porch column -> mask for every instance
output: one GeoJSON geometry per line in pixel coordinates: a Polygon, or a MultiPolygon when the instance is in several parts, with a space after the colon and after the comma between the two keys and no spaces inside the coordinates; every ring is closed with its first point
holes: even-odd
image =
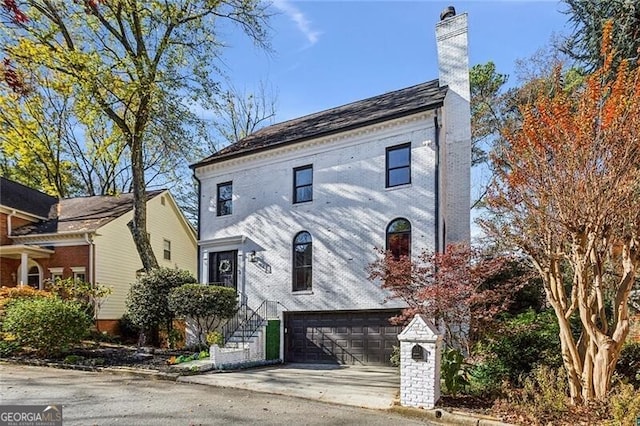
{"type": "Polygon", "coordinates": [[[25,251],[21,253],[20,280],[20,285],[23,285],[27,283],[28,275],[28,259],[29,261],[28,255],[25,251]]]}

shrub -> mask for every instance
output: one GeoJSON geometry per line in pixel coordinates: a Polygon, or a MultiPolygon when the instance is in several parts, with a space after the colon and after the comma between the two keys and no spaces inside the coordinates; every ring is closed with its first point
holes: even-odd
{"type": "Polygon", "coordinates": [[[81,304],[84,308],[87,314],[91,317],[97,316],[104,299],[112,293],[112,289],[104,285],[88,283],[83,281],[72,278],[62,279],[57,278],[55,281],[47,280],[45,283],[45,288],[52,293],[64,300],[72,300],[81,304]]]}
{"type": "MultiPolygon", "coordinates": [[[[168,332],[172,329],[174,314],[169,308],[168,301],[168,296],[171,290],[184,284],[196,282],[195,278],[187,271],[167,268],[157,268],[139,278],[131,287],[126,303],[128,317],[134,325],[146,332],[156,329],[163,324],[168,332]]],[[[157,332],[153,340],[158,341],[157,332]]]]}
{"type": "Polygon", "coordinates": [[[554,368],[562,366],[558,326],[553,312],[545,311],[538,313],[530,310],[512,317],[507,317],[497,331],[491,336],[486,338],[476,346],[475,353],[482,361],[476,364],[470,371],[473,382],[474,388],[483,393],[492,393],[499,389],[505,380],[516,383],[521,376],[526,376],[538,366],[546,366],[554,368]]]}
{"type": "Polygon", "coordinates": [[[632,425],[640,415],[640,393],[637,392],[631,384],[620,383],[617,387],[614,388],[609,400],[609,410],[615,425],[632,425]]]}
{"type": "Polygon", "coordinates": [[[16,300],[25,299],[42,298],[53,297],[53,295],[46,291],[38,290],[26,285],[22,285],[15,287],[4,287],[0,288],[0,316],[3,315],[7,305],[16,300]]]}
{"type": "Polygon", "coordinates": [[[237,297],[234,289],[225,287],[196,284],[186,284],[171,290],[168,300],[170,309],[179,317],[188,318],[194,322],[199,343],[206,344],[206,336],[208,332],[214,330],[223,320],[231,317],[235,314],[237,307],[237,297]]]}
{"type": "Polygon", "coordinates": [[[551,424],[555,424],[555,421],[561,420],[570,405],[568,395],[566,373],[562,367],[554,368],[542,365],[537,367],[527,376],[523,380],[521,389],[512,393],[509,398],[521,411],[527,414],[530,419],[536,419],[543,418],[551,424]]]}
{"type": "Polygon", "coordinates": [[[140,327],[136,326],[131,320],[127,312],[118,320],[118,328],[120,337],[122,341],[127,342],[131,342],[136,341],[141,331],[140,327]]]}
{"type": "Polygon", "coordinates": [[[623,381],[633,385],[636,389],[640,389],[640,342],[628,343],[623,346],[616,368],[616,373],[623,381]]]}
{"type": "Polygon", "coordinates": [[[206,337],[206,341],[209,346],[214,345],[214,344],[220,346],[218,347],[223,347],[224,345],[224,337],[221,332],[217,331],[211,331],[207,333],[206,337]]]}
{"type": "Polygon", "coordinates": [[[4,331],[13,334],[21,345],[33,348],[41,355],[55,354],[78,342],[88,333],[92,321],[77,302],[64,301],[56,298],[34,298],[17,300],[6,307],[6,314],[2,326],[4,331]]]}

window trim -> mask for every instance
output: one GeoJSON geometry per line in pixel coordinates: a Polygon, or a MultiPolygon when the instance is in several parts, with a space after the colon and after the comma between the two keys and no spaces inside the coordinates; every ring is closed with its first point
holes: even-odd
{"type": "MultiPolygon", "coordinates": [[[[398,217],[391,220],[387,225],[385,232],[385,251],[389,251],[391,250],[389,242],[392,235],[408,235],[408,251],[406,255],[407,257],[411,257],[412,232],[413,228],[411,222],[407,219],[403,217],[398,217]],[[409,229],[405,231],[395,232],[390,232],[391,225],[398,221],[406,221],[409,225],[409,229]]],[[[397,259],[404,254],[400,254],[397,258],[394,253],[394,257],[397,259]]]]}
{"type": "Polygon", "coordinates": [[[313,287],[313,236],[307,231],[300,231],[294,236],[292,246],[292,293],[297,294],[301,294],[301,292],[306,292],[306,294],[311,294],[313,287]],[[296,266],[296,247],[303,246],[310,246],[310,264],[308,265],[296,266]],[[309,286],[304,288],[299,288],[296,279],[298,270],[303,270],[309,274],[309,286]],[[298,243],[297,240],[302,234],[307,234],[309,237],[309,242],[298,243]]]}
{"type": "Polygon", "coordinates": [[[404,185],[408,185],[411,184],[411,142],[393,146],[385,148],[385,188],[392,188],[404,185]],[[408,149],[408,164],[403,166],[390,168],[389,165],[389,153],[392,151],[400,150],[403,149],[408,149]],[[408,182],[404,182],[399,184],[390,185],[389,179],[390,175],[390,171],[395,170],[403,169],[408,167],[409,173],[409,177],[408,182]]]}
{"type": "Polygon", "coordinates": [[[294,204],[296,204],[313,201],[313,164],[297,167],[293,169],[293,195],[292,199],[294,204]],[[299,185],[297,183],[297,172],[305,170],[309,170],[307,169],[311,170],[311,184],[299,185]],[[311,187],[311,198],[307,200],[298,200],[297,193],[297,189],[306,187],[311,187]]]}
{"type": "Polygon", "coordinates": [[[216,216],[220,217],[221,216],[225,216],[233,214],[233,181],[228,181],[217,184],[216,203],[216,216]],[[228,199],[221,199],[221,191],[220,193],[221,188],[227,186],[231,186],[231,193],[228,199]],[[221,207],[223,202],[229,202],[230,204],[229,213],[221,214],[221,207]]]}

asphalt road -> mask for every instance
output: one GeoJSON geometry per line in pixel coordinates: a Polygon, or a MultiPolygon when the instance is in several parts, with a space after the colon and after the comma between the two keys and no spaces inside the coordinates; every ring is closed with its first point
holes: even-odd
{"type": "Polygon", "coordinates": [[[424,425],[425,421],[400,416],[389,412],[336,405],[296,398],[250,391],[151,379],[117,374],[85,372],[50,368],[0,364],[0,404],[18,404],[22,405],[59,404],[63,406],[63,425],[226,425],[239,424],[272,425],[300,424],[307,425],[424,425]]]}

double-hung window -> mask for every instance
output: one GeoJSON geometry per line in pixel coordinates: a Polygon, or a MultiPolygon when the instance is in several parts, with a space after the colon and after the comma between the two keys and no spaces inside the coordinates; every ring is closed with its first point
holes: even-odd
{"type": "Polygon", "coordinates": [[[388,188],[411,183],[411,147],[410,143],[386,148],[386,187],[388,188]]]}
{"type": "Polygon", "coordinates": [[[299,203],[312,201],[313,195],[313,168],[311,164],[306,166],[300,167],[294,169],[293,198],[293,203],[299,203]]]}
{"type": "Polygon", "coordinates": [[[223,216],[232,214],[232,195],[233,191],[232,186],[232,182],[226,182],[217,185],[217,208],[216,210],[217,216],[223,216]]]}
{"type": "Polygon", "coordinates": [[[171,260],[171,241],[166,239],[164,239],[163,242],[163,256],[164,260],[171,260]]]}

